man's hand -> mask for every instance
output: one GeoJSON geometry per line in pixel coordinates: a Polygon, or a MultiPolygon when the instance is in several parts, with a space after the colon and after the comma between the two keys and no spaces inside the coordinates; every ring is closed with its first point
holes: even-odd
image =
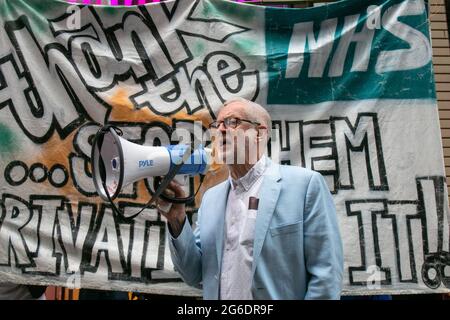
{"type": "MultiPolygon", "coordinates": [[[[158,212],[162,214],[167,220],[169,225],[169,229],[175,239],[181,233],[186,217],[185,208],[185,204],[172,204],[165,201],[160,198],[156,199],[156,205],[158,212]]],[[[181,186],[177,182],[171,181],[166,189],[163,193],[167,196],[179,198],[185,198],[185,193],[181,186]]]]}

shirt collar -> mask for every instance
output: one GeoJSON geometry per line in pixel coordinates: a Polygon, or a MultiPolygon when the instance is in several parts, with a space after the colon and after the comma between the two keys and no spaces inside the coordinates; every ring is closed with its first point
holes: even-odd
{"type": "Polygon", "coordinates": [[[249,190],[252,186],[263,174],[266,168],[267,163],[265,155],[263,155],[247,173],[242,177],[236,180],[232,179],[231,175],[228,177],[232,190],[238,193],[245,192],[249,190]]]}

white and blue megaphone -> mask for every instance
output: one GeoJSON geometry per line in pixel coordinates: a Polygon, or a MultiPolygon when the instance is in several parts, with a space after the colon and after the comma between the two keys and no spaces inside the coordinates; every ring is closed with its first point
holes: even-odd
{"type": "Polygon", "coordinates": [[[130,142],[119,136],[120,130],[113,127],[105,127],[98,132],[93,144],[91,157],[93,178],[96,190],[101,198],[106,201],[112,201],[118,196],[123,188],[132,183],[145,178],[167,176],[172,173],[187,176],[204,175],[209,169],[211,162],[211,149],[200,146],[194,149],[187,145],[173,145],[156,147],[152,146],[144,146],[130,142]]]}

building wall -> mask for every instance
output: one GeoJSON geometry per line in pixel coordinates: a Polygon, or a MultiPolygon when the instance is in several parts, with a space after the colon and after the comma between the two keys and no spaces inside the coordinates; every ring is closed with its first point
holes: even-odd
{"type": "MultiPolygon", "coordinates": [[[[447,185],[450,185],[450,54],[449,27],[447,21],[447,15],[445,2],[450,0],[430,0],[429,3],[431,27],[431,31],[433,54],[433,60],[436,86],[438,103],[440,119],[444,157],[447,180],[447,185]]],[[[446,7],[449,7],[448,2],[446,7]]],[[[448,188],[450,195],[450,188],[448,188]]]]}

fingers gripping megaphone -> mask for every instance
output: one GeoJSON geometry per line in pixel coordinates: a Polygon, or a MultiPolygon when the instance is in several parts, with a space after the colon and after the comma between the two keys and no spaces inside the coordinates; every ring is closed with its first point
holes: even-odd
{"type": "MultiPolygon", "coordinates": [[[[173,145],[156,147],[152,146],[144,146],[130,142],[121,137],[122,133],[120,129],[112,126],[105,126],[98,131],[93,142],[91,157],[93,180],[97,192],[103,200],[111,202],[113,210],[124,216],[116,207],[113,202],[124,187],[139,180],[151,177],[156,177],[155,192],[147,205],[148,206],[159,196],[170,202],[178,203],[191,201],[194,197],[189,197],[180,199],[164,197],[162,193],[173,178],[177,175],[192,176],[205,175],[211,162],[211,149],[200,146],[194,149],[187,145],[173,145]],[[162,175],[164,179],[160,183],[162,175]]],[[[132,217],[137,216],[140,212],[132,217]]]]}

